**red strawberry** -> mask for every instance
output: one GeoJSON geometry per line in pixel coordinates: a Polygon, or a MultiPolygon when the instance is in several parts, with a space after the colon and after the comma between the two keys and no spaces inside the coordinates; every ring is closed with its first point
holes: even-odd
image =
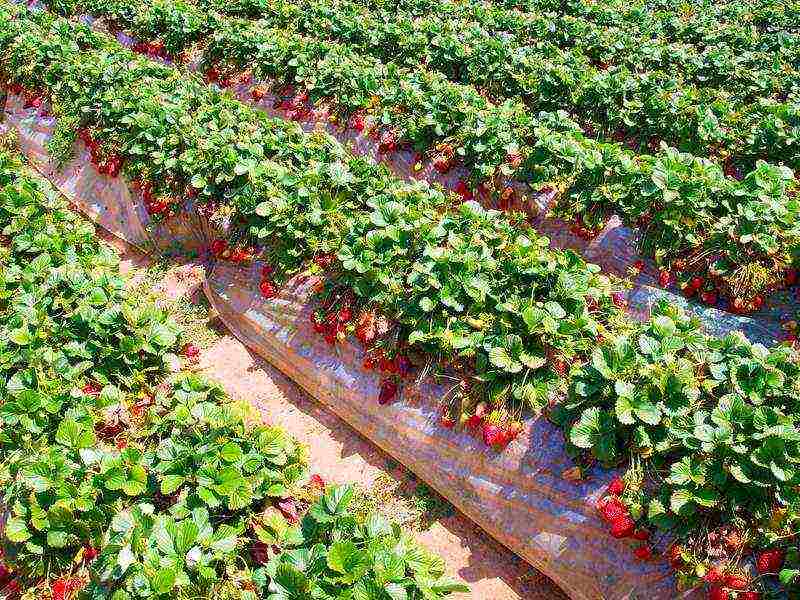
{"type": "Polygon", "coordinates": [[[785,277],[785,283],[788,287],[796,284],[798,280],[798,273],[797,269],[791,268],[786,271],[785,277]]]}
{"type": "Polygon", "coordinates": [[[620,518],[629,516],[628,510],[618,498],[611,496],[607,496],[598,503],[598,507],[605,520],[612,523],[620,518]]]}
{"type": "Polygon", "coordinates": [[[352,318],[352,313],[351,309],[347,306],[343,306],[337,313],[337,318],[340,323],[348,323],[352,318]]]}
{"type": "Polygon", "coordinates": [[[470,416],[465,423],[467,427],[471,429],[475,429],[480,426],[482,421],[482,417],[476,414],[470,416]]]}
{"type": "Polygon", "coordinates": [[[324,479],[318,474],[315,474],[311,476],[309,483],[312,487],[316,487],[323,490],[326,486],[324,479]]]}
{"type": "Polygon", "coordinates": [[[717,296],[716,292],[712,291],[704,291],[701,295],[701,300],[706,304],[710,306],[715,306],[717,303],[717,296]]]}
{"type": "Polygon", "coordinates": [[[760,594],[756,591],[747,591],[745,592],[740,592],[737,596],[737,600],[759,600],[760,594]]]}
{"type": "Polygon", "coordinates": [[[704,581],[710,584],[715,584],[722,583],[725,577],[723,573],[715,566],[710,566],[706,573],[704,577],[704,581]]]}
{"type": "Polygon", "coordinates": [[[633,533],[635,529],[635,524],[633,520],[626,516],[622,516],[612,522],[610,533],[614,538],[618,539],[630,537],[633,533]]]}
{"type": "Polygon", "coordinates": [[[703,285],[704,284],[704,280],[702,277],[696,276],[690,280],[689,285],[689,286],[695,290],[699,290],[703,285]]]}
{"type": "Polygon", "coordinates": [[[725,581],[726,586],[732,589],[739,590],[743,590],[747,588],[749,583],[748,579],[741,575],[731,573],[726,576],[725,581]]]}
{"type": "Polygon", "coordinates": [[[777,573],[782,567],[784,559],[784,552],[780,549],[770,549],[762,552],[757,556],[756,563],[756,569],[759,574],[772,573],[777,573]]]}
{"type": "Polygon", "coordinates": [[[86,562],[90,562],[94,560],[98,556],[99,552],[97,549],[90,545],[84,547],[83,557],[86,562]]]}
{"type": "Polygon", "coordinates": [[[102,389],[99,385],[93,382],[88,382],[83,386],[82,391],[85,395],[89,395],[94,396],[99,395],[102,389]]]}
{"type": "Polygon", "coordinates": [[[714,586],[709,589],[708,594],[708,600],[730,600],[730,596],[729,592],[721,587],[714,586]]]}
{"type": "Polygon", "coordinates": [[[623,292],[615,292],[611,294],[612,303],[619,308],[624,308],[627,303],[623,292]]]}
{"type": "Polygon", "coordinates": [[[652,557],[652,549],[647,545],[642,545],[634,550],[634,554],[636,558],[643,561],[649,561],[652,557]]]}
{"type": "Polygon", "coordinates": [[[226,241],[221,239],[216,239],[212,241],[210,246],[210,250],[213,255],[218,257],[226,250],[228,245],[226,241]]]}
{"type": "Polygon", "coordinates": [[[262,279],[267,279],[274,271],[274,267],[270,264],[266,263],[268,264],[264,264],[261,270],[260,274],[262,279]]]}
{"type": "Polygon", "coordinates": [[[378,401],[379,405],[386,405],[390,403],[396,396],[397,392],[397,384],[393,381],[389,380],[385,380],[382,384],[380,389],[378,401]]]}
{"type": "Polygon", "coordinates": [[[502,435],[503,431],[499,426],[491,423],[484,423],[482,430],[482,435],[484,443],[488,446],[492,446],[501,445],[503,437],[502,435]]]}
{"type": "Polygon", "coordinates": [[[199,348],[195,345],[191,343],[187,343],[184,347],[182,351],[183,355],[188,358],[195,358],[199,356],[200,352],[199,348]]]}
{"type": "Polygon", "coordinates": [[[757,295],[753,298],[752,303],[755,310],[759,310],[763,305],[764,301],[763,297],[759,295],[757,295]]]}
{"type": "Polygon", "coordinates": [[[650,537],[650,532],[645,529],[637,529],[634,533],[633,538],[640,541],[647,541],[650,537]]]}
{"type": "Polygon", "coordinates": [[[620,476],[615,476],[610,483],[607,489],[607,493],[615,496],[619,496],[624,492],[625,488],[625,483],[620,476]]]}
{"type": "Polygon", "coordinates": [[[448,429],[452,429],[455,425],[455,420],[451,417],[447,415],[442,415],[440,419],[440,424],[444,427],[448,429]]]}
{"type": "Polygon", "coordinates": [[[464,201],[468,201],[473,199],[473,195],[463,180],[460,180],[455,187],[455,191],[464,201]]]}
{"type": "Polygon", "coordinates": [[[677,570],[684,566],[684,561],[682,555],[682,548],[677,545],[671,545],[667,553],[667,557],[669,562],[673,569],[677,570]]]}
{"type": "Polygon", "coordinates": [[[634,270],[638,272],[640,272],[644,270],[645,266],[645,264],[643,260],[636,260],[632,265],[634,270]]]}
{"type": "Polygon", "coordinates": [[[58,579],[51,585],[52,600],[64,600],[67,592],[67,580],[62,579],[58,579]]]}
{"type": "Polygon", "coordinates": [[[267,299],[275,297],[277,291],[273,283],[269,280],[264,280],[259,284],[259,288],[262,296],[267,299]]]}
{"type": "Polygon", "coordinates": [[[259,565],[263,565],[270,561],[270,550],[268,545],[260,541],[255,541],[251,547],[250,554],[253,562],[259,565]]]}
{"type": "Polygon", "coordinates": [[[522,431],[523,427],[522,423],[518,422],[514,422],[507,426],[505,433],[506,438],[509,442],[517,438],[522,431]]]}

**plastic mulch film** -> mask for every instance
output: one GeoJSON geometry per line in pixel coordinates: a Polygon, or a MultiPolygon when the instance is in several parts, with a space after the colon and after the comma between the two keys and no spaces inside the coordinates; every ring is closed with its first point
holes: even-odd
{"type": "MultiPolygon", "coordinates": [[[[310,282],[289,282],[274,299],[264,300],[257,289],[259,264],[243,267],[219,262],[210,266],[204,288],[209,299],[232,334],[288,375],[306,391],[438,491],[479,526],[553,580],[572,598],[616,600],[643,598],[658,600],[675,597],[674,581],[665,562],[644,563],[633,560],[631,543],[613,540],[594,507],[613,474],[597,469],[578,484],[562,477],[573,464],[564,452],[562,434],[544,419],[527,419],[523,433],[502,453],[493,452],[468,434],[438,426],[438,401],[443,391],[432,383],[425,384],[420,398],[413,402],[403,398],[389,406],[378,406],[379,375],[362,370],[363,350],[346,343],[332,349],[311,331],[308,316],[313,307],[308,300],[310,282]]],[[[107,230],[130,243],[155,254],[202,252],[214,234],[200,216],[179,217],[159,226],[152,226],[138,194],[131,191],[123,180],[98,175],[83,151],[64,168],[55,168],[45,146],[54,128],[54,119],[21,109],[20,98],[10,97],[7,105],[5,126],[18,130],[21,148],[33,165],[65,194],[75,206],[107,230]]],[[[644,315],[655,291],[647,286],[634,286],[632,294],[638,314],[644,315]]],[[[708,325],[719,324],[720,312],[702,313],[708,325]]]]}

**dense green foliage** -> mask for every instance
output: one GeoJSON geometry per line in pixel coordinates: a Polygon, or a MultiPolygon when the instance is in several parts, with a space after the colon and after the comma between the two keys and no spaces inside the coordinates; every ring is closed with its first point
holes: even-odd
{"type": "Polygon", "coordinates": [[[348,510],[353,488],[335,485],[316,491],[301,487],[309,480],[304,449],[279,428],[246,424],[247,408],[228,400],[221,388],[190,372],[169,376],[178,364],[181,332],[162,310],[129,295],[114,252],[97,240],[93,227],[66,208],[66,202],[25,171],[19,160],[0,152],[0,413],[3,428],[0,438],[0,500],[10,512],[0,537],[3,559],[25,583],[63,600],[65,591],[79,591],[80,598],[124,600],[185,597],[267,598],[278,600],[306,598],[437,599],[467,588],[443,575],[443,562],[422,550],[408,535],[376,515],[360,522],[348,510]],[[296,510],[306,512],[297,523],[296,510]]]}
{"type": "MultiPolygon", "coordinates": [[[[644,253],[687,283],[695,273],[705,277],[709,300],[724,297],[738,313],[759,307],[758,296],[784,286],[787,271],[798,266],[797,188],[800,124],[797,32],[788,27],[793,10],[768,1],[750,8],[739,3],[692,2],[678,18],[668,18],[676,10],[658,6],[599,8],[590,2],[532,3],[527,12],[478,2],[456,3],[371,6],[358,1],[330,4],[324,1],[199,3],[150,0],[144,3],[106,2],[48,3],[55,11],[94,14],[140,38],[140,50],[154,55],[198,58],[209,78],[226,86],[250,75],[264,79],[278,93],[293,85],[295,98],[307,98],[360,128],[369,120],[385,152],[407,145],[429,156],[442,171],[459,162],[470,171],[474,188],[480,181],[498,194],[501,207],[510,200],[504,181],[507,176],[529,183],[532,191],[558,190],[558,214],[581,218],[581,226],[595,231],[612,212],[640,229],[644,253]],[[244,20],[209,10],[257,18],[244,20]]],[[[304,104],[286,101],[291,116],[304,118],[304,104]]]]}

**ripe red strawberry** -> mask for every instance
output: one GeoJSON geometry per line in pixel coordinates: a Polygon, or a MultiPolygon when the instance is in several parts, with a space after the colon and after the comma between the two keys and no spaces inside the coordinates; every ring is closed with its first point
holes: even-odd
{"type": "Polygon", "coordinates": [[[788,287],[796,284],[798,280],[798,273],[797,269],[791,268],[786,271],[785,277],[785,283],[788,287]]]}
{"type": "Polygon", "coordinates": [[[764,300],[762,296],[758,295],[757,295],[752,299],[752,304],[755,310],[759,310],[763,305],[764,304],[764,300]]]}
{"type": "Polygon", "coordinates": [[[313,487],[319,488],[320,489],[324,489],[326,486],[324,479],[318,474],[313,474],[310,479],[309,484],[313,487]]]}
{"type": "Polygon", "coordinates": [[[459,180],[455,188],[455,192],[465,201],[473,200],[473,193],[469,189],[466,184],[463,180],[459,180]]]}
{"type": "Polygon", "coordinates": [[[649,561],[652,557],[652,549],[647,545],[642,545],[634,550],[634,554],[637,559],[643,561],[649,561]]]}
{"type": "Polygon", "coordinates": [[[349,306],[344,306],[339,309],[337,314],[337,318],[340,323],[348,323],[352,318],[352,312],[349,306]]]}
{"type": "Polygon", "coordinates": [[[270,264],[268,263],[263,265],[261,270],[260,273],[262,279],[267,279],[274,271],[274,267],[270,264]]]}
{"type": "Polygon", "coordinates": [[[645,264],[643,260],[637,260],[633,263],[632,267],[636,272],[640,272],[644,270],[645,266],[645,264]]]}
{"type": "Polygon", "coordinates": [[[192,343],[187,343],[183,348],[182,352],[185,357],[190,358],[197,358],[201,352],[198,347],[192,343]]]}
{"type": "Polygon", "coordinates": [[[701,295],[701,300],[706,304],[710,306],[715,306],[717,303],[717,296],[716,292],[712,291],[704,291],[701,295]]]}
{"type": "Polygon", "coordinates": [[[267,299],[275,297],[277,291],[273,283],[269,280],[264,280],[259,284],[259,288],[262,296],[267,299]]]}
{"type": "Polygon", "coordinates": [[[611,295],[612,302],[619,308],[624,308],[627,303],[623,292],[613,292],[611,295]]]}
{"type": "Polygon", "coordinates": [[[645,529],[638,529],[633,533],[633,538],[640,541],[647,541],[650,537],[650,532],[645,529]]]}
{"type": "Polygon", "coordinates": [[[633,533],[635,529],[635,524],[633,520],[626,516],[623,516],[613,521],[610,532],[614,538],[619,539],[630,537],[633,533]]]}
{"type": "Polygon", "coordinates": [[[226,250],[228,245],[226,241],[221,239],[216,239],[212,241],[210,247],[210,251],[214,256],[218,257],[226,250]]]}
{"type": "Polygon", "coordinates": [[[315,312],[310,315],[310,319],[314,332],[318,334],[323,334],[326,330],[326,325],[320,321],[318,314],[315,312]]]}
{"type": "Polygon", "coordinates": [[[682,548],[677,545],[672,545],[667,552],[667,558],[669,563],[673,569],[677,570],[683,567],[685,563],[682,556],[682,548]]]}
{"type": "Polygon", "coordinates": [[[88,545],[83,547],[83,557],[86,562],[91,562],[97,557],[99,553],[98,549],[97,549],[90,545],[88,545]]]}
{"type": "Polygon", "coordinates": [[[480,426],[482,421],[482,417],[476,414],[471,416],[466,420],[465,425],[470,429],[476,429],[480,426]]]}
{"type": "Polygon", "coordinates": [[[611,496],[607,496],[598,503],[598,507],[605,520],[612,523],[621,518],[629,516],[628,510],[618,498],[611,496]]]}
{"type": "Polygon", "coordinates": [[[782,549],[768,549],[759,554],[756,559],[756,569],[759,574],[772,573],[777,573],[781,568],[783,564],[785,555],[782,549]]]}
{"type": "Polygon", "coordinates": [[[488,446],[493,446],[500,445],[503,439],[502,430],[500,427],[492,423],[487,422],[483,424],[482,435],[484,443],[488,446]]]}
{"type": "Polygon", "coordinates": [[[82,389],[83,394],[93,396],[99,395],[102,389],[99,385],[93,382],[87,382],[82,389]]]}
{"type": "Polygon", "coordinates": [[[440,419],[440,423],[444,428],[451,429],[455,426],[455,419],[454,419],[448,415],[442,415],[440,419]]]}
{"type": "Polygon", "coordinates": [[[269,562],[270,556],[270,550],[268,545],[260,541],[255,541],[250,549],[250,554],[254,563],[258,565],[264,565],[269,562]]]}
{"type": "Polygon", "coordinates": [[[695,290],[699,290],[703,285],[704,284],[704,280],[702,277],[696,276],[690,280],[689,285],[691,287],[695,290]]]}
{"type": "Polygon", "coordinates": [[[397,385],[394,381],[390,380],[385,380],[381,385],[378,401],[379,405],[386,405],[390,403],[395,397],[397,393],[397,385]]]}
{"type": "Polygon", "coordinates": [[[704,581],[710,584],[718,584],[723,582],[725,578],[724,574],[715,566],[710,566],[707,571],[704,577],[704,581]]]}
{"type": "Polygon", "coordinates": [[[728,591],[721,587],[717,586],[712,586],[708,592],[708,600],[730,600],[730,595],[728,591]]]}
{"type": "Polygon", "coordinates": [[[729,588],[736,590],[743,590],[747,588],[749,583],[748,579],[742,575],[731,573],[726,576],[725,581],[725,585],[729,588]]]}
{"type": "Polygon", "coordinates": [[[615,476],[610,483],[606,492],[614,496],[619,496],[624,492],[625,488],[625,483],[620,476],[615,476]]]}
{"type": "Polygon", "coordinates": [[[747,591],[745,592],[741,592],[737,594],[737,600],[759,600],[760,594],[756,591],[747,591]]]}

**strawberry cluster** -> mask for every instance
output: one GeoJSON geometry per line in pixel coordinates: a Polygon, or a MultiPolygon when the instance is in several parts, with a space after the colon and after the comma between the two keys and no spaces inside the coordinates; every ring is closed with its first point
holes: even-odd
{"type": "MultiPolygon", "coordinates": [[[[479,403],[475,409],[475,413],[469,416],[464,423],[467,429],[480,436],[483,441],[487,446],[499,451],[503,449],[521,433],[523,426],[519,421],[508,419],[498,411],[489,412],[484,403],[479,403]]],[[[447,428],[452,427],[444,416],[439,422],[447,428]]]]}
{"type": "Polygon", "coordinates": [[[103,149],[99,141],[94,138],[88,128],[80,128],[77,133],[78,139],[84,142],[90,153],[91,162],[100,174],[107,175],[113,178],[118,176],[124,163],[124,159],[118,154],[114,153],[110,153],[103,149]]]}
{"type": "Polygon", "coordinates": [[[131,46],[131,50],[139,54],[141,54],[153,59],[166,59],[170,58],[163,41],[154,41],[148,42],[142,41],[138,41],[131,46]]]}
{"type": "Polygon", "coordinates": [[[213,240],[209,246],[209,254],[216,259],[229,261],[237,264],[241,264],[249,262],[253,259],[255,251],[251,248],[246,246],[231,247],[226,240],[218,238],[213,240]]]}
{"type": "MultiPolygon", "coordinates": [[[[651,533],[645,529],[638,528],[627,507],[621,498],[626,488],[625,482],[617,475],[609,485],[604,496],[598,502],[597,507],[604,519],[610,526],[610,534],[617,539],[628,538],[643,542],[648,542],[651,533]]],[[[634,551],[634,556],[639,560],[646,561],[651,559],[653,555],[652,547],[645,543],[638,546],[634,551]]]]}

